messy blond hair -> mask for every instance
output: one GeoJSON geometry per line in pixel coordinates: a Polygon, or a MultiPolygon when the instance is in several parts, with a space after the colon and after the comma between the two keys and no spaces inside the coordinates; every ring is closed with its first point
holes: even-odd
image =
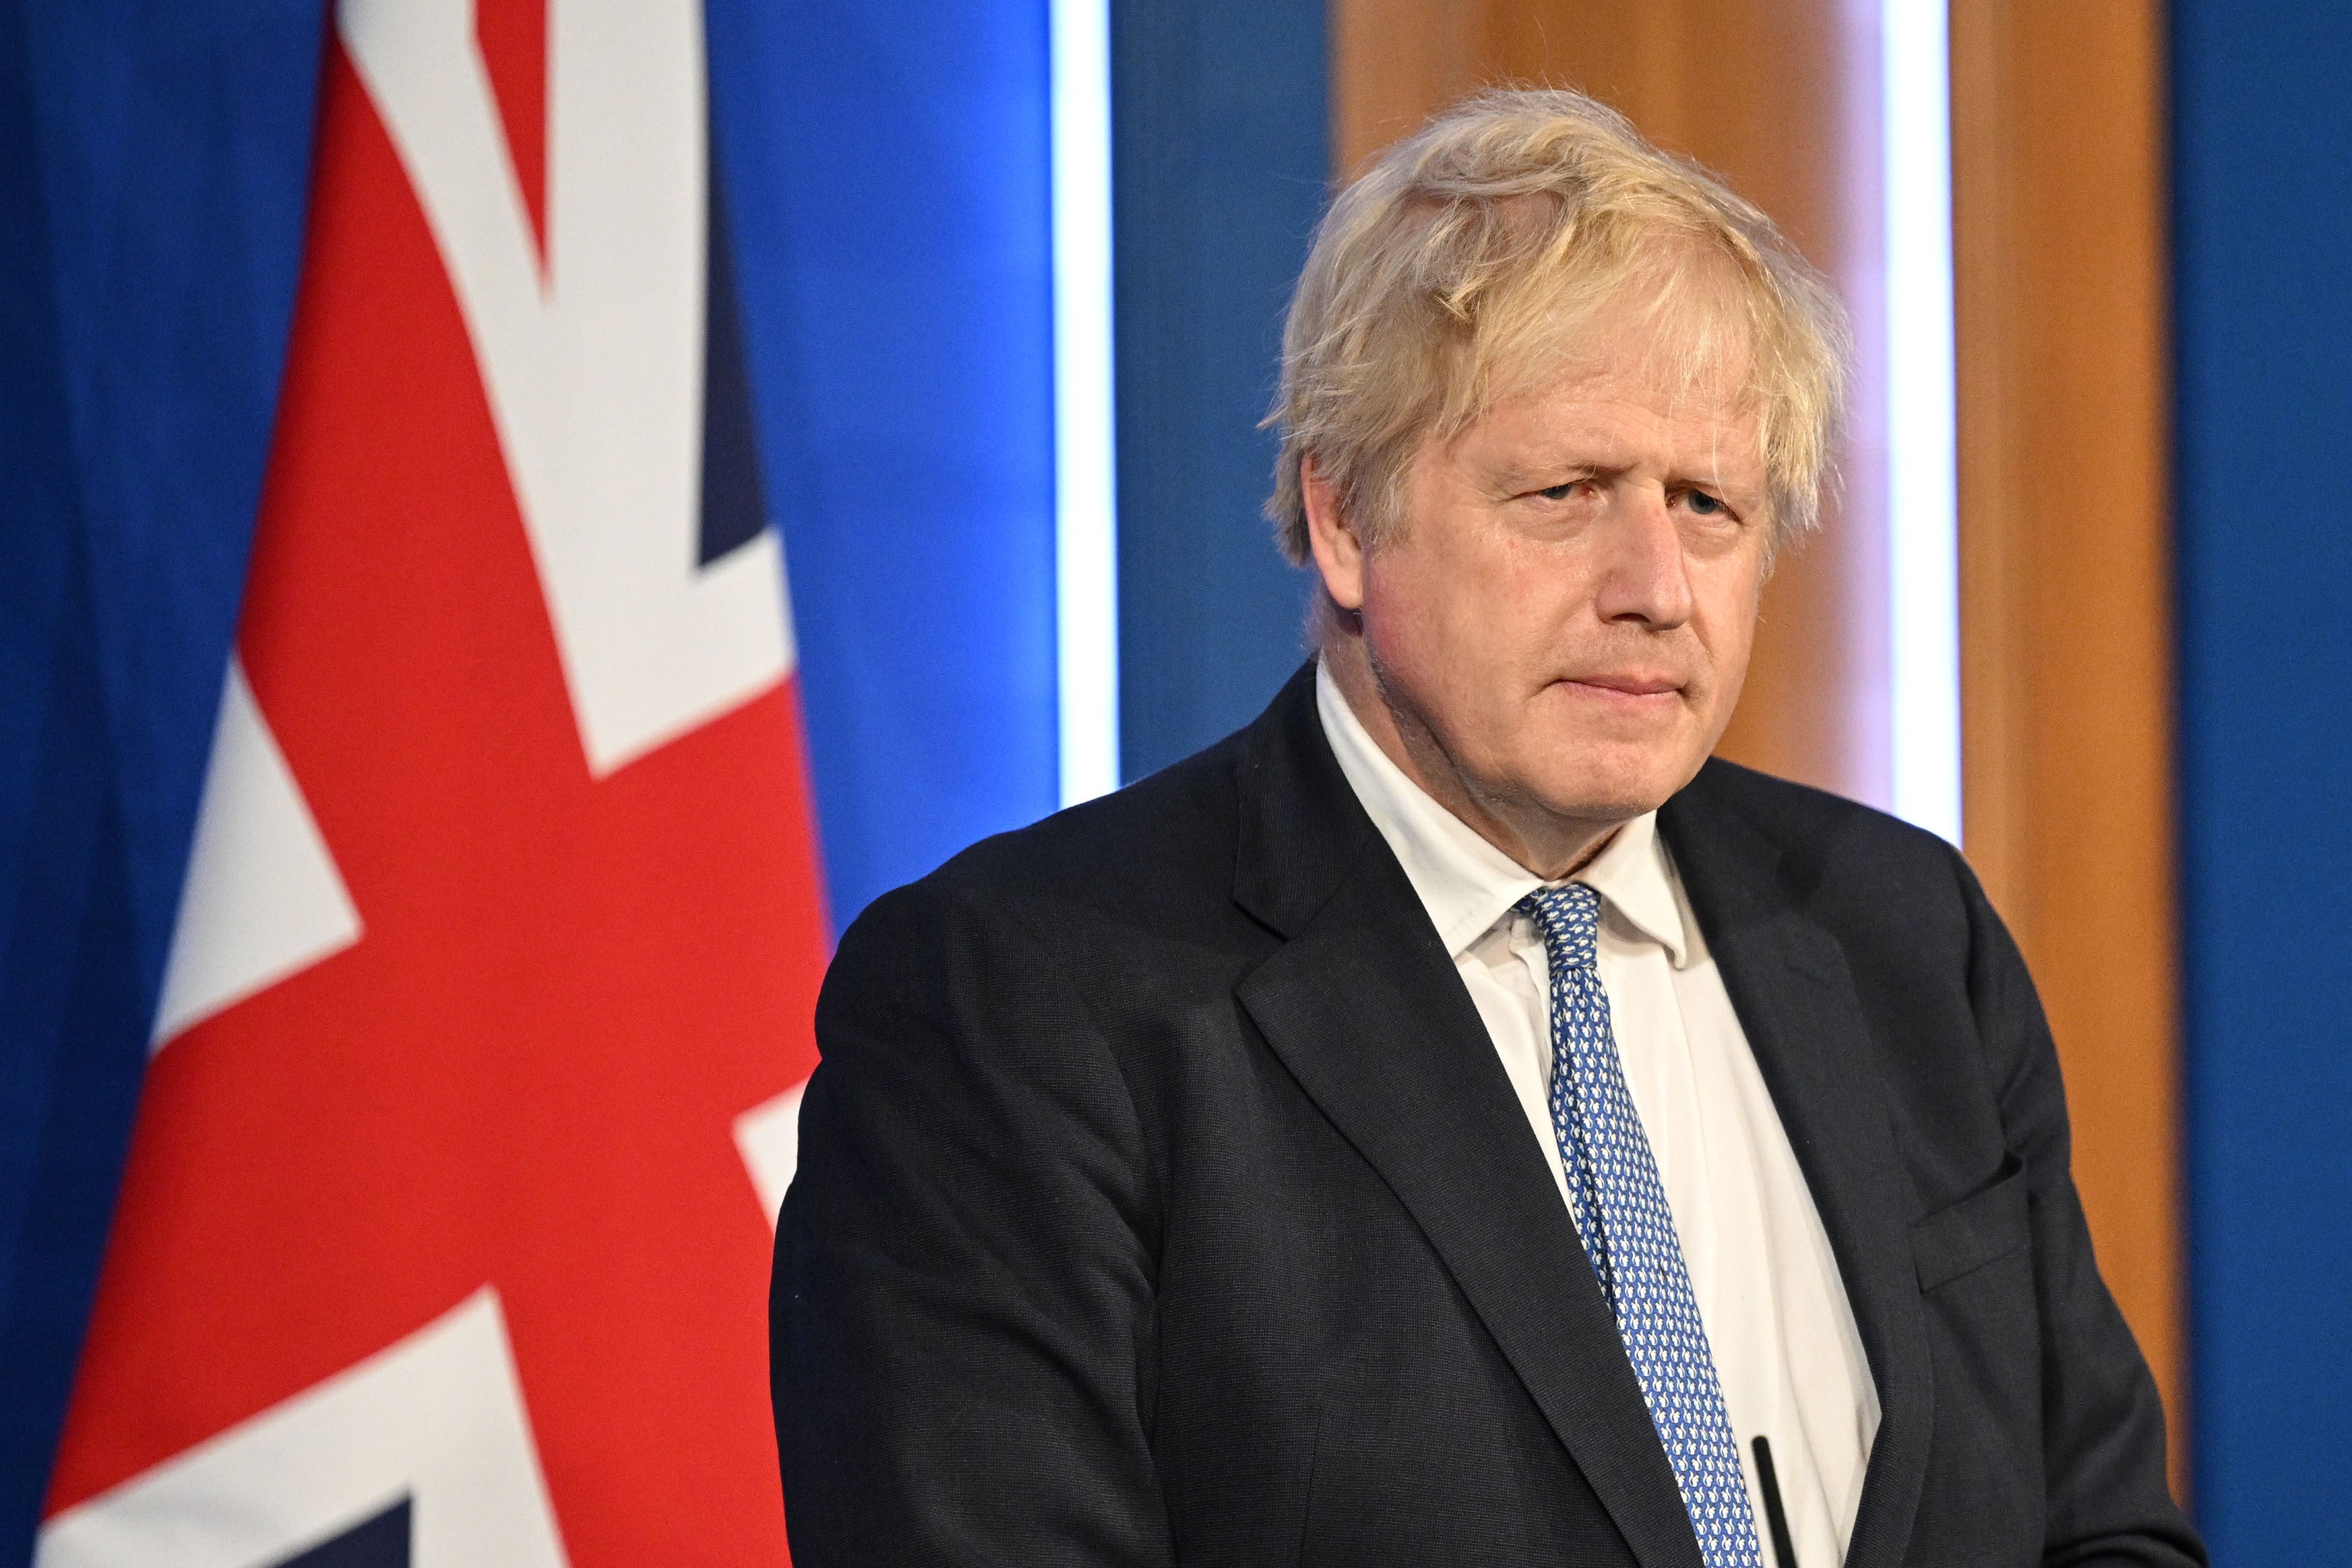
{"type": "Polygon", "coordinates": [[[1318,227],[1285,325],[1280,390],[1269,421],[1282,434],[1274,494],[1265,507],[1286,556],[1303,566],[1310,555],[1300,466],[1307,455],[1336,489],[1342,513],[1370,544],[1399,521],[1406,468],[1426,442],[1448,440],[1496,402],[1577,363],[1580,330],[1608,305],[1634,301],[1685,383],[1738,374],[1766,465],[1773,546],[1813,526],[1845,381],[1850,339],[1843,312],[1825,282],[1759,210],[1694,164],[1654,147],[1620,114],[1579,93],[1559,89],[1493,90],[1463,101],[1385,153],[1339,194],[1318,227]]]}

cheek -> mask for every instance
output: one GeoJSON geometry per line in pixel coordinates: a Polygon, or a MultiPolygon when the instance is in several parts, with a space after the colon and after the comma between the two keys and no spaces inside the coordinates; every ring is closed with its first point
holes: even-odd
{"type": "Polygon", "coordinates": [[[1540,643],[1555,636],[1576,605],[1590,599],[1579,561],[1571,553],[1521,538],[1496,528],[1458,542],[1444,562],[1444,603],[1441,609],[1464,643],[1493,650],[1499,655],[1529,643],[1540,643]]]}
{"type": "Polygon", "coordinates": [[[1416,518],[1410,531],[1371,559],[1366,575],[1365,618],[1373,656],[1391,676],[1409,685],[1423,706],[1461,726],[1478,729],[1501,719],[1555,675],[1563,652],[1588,639],[1592,590],[1587,564],[1576,550],[1516,535],[1490,517],[1459,513],[1416,518]]]}
{"type": "Polygon", "coordinates": [[[1443,658],[1445,648],[1458,638],[1465,600],[1472,598],[1456,552],[1444,547],[1447,541],[1431,537],[1443,531],[1440,526],[1417,519],[1407,537],[1379,549],[1366,560],[1363,611],[1369,634],[1391,664],[1409,659],[1417,664],[1443,658]]]}
{"type": "Polygon", "coordinates": [[[1701,575],[1696,585],[1699,601],[1697,621],[1719,697],[1727,702],[1738,695],[1753,649],[1762,588],[1761,560],[1736,559],[1716,564],[1715,569],[1701,575]]]}

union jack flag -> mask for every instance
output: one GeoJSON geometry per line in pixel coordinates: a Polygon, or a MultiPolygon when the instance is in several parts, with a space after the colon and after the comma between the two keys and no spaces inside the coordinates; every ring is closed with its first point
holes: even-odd
{"type": "Polygon", "coordinates": [[[728,245],[713,193],[701,16],[681,0],[342,0],[335,14],[304,267],[270,472],[126,1178],[38,1549],[40,1564],[516,1564],[782,1562],[785,1544],[766,1400],[764,1292],[772,1218],[792,1169],[798,1086],[815,1061],[808,1022],[827,949],[781,548],[761,497],[728,245]]]}

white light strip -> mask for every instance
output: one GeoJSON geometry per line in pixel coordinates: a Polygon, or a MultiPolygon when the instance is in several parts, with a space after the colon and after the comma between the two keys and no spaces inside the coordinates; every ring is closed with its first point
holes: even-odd
{"type": "Polygon", "coordinates": [[[1945,0],[1882,0],[1880,10],[1886,267],[1892,765],[1893,807],[1897,814],[1958,844],[1961,831],[1956,427],[1948,11],[1945,0]]]}
{"type": "Polygon", "coordinates": [[[1108,0],[1050,0],[1050,41],[1055,428],[1055,508],[1060,800],[1066,806],[1114,789],[1120,783],[1114,416],[1108,0]]]}

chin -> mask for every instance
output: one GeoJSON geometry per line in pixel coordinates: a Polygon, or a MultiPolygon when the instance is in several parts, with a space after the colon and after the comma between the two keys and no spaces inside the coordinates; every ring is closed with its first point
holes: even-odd
{"type": "Polygon", "coordinates": [[[1550,795],[1548,804],[1557,815],[1575,821],[1622,822],[1660,808],[1674,791],[1594,785],[1565,788],[1550,795]]]}
{"type": "Polygon", "coordinates": [[[1599,742],[1587,738],[1563,748],[1577,760],[1571,768],[1544,770],[1536,793],[1548,809],[1564,817],[1589,820],[1626,820],[1659,808],[1694,777],[1705,757],[1689,755],[1687,747],[1599,742]]]}
{"type": "Polygon", "coordinates": [[[1628,818],[1658,809],[1694,777],[1706,758],[1696,738],[1677,724],[1670,734],[1592,734],[1592,728],[1557,739],[1528,769],[1538,797],[1561,816],[1628,818]]]}

